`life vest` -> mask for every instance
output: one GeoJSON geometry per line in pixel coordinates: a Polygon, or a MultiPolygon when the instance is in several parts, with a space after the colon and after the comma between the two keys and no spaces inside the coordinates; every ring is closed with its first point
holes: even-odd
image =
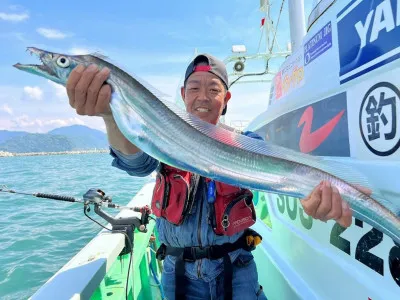
{"type": "MultiPolygon", "coordinates": [[[[164,218],[172,224],[179,225],[183,223],[186,217],[192,213],[193,206],[197,189],[200,179],[199,175],[185,171],[163,164],[161,164],[156,177],[156,181],[151,204],[153,213],[158,217],[164,218]]],[[[208,188],[208,193],[213,192],[213,188],[210,189],[210,185],[215,186],[215,196],[208,194],[208,204],[211,211],[209,215],[209,223],[217,235],[226,235],[231,236],[248,228],[254,224],[256,220],[256,215],[253,201],[253,195],[250,190],[237,187],[206,178],[205,181],[208,188]]]]}

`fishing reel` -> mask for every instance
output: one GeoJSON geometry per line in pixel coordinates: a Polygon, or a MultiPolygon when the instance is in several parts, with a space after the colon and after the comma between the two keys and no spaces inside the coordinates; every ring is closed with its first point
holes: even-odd
{"type": "Polygon", "coordinates": [[[101,190],[92,188],[87,191],[83,196],[84,203],[86,212],[90,211],[89,205],[92,204],[94,205],[94,212],[100,216],[108,222],[113,226],[124,225],[132,225],[141,232],[146,233],[147,229],[146,227],[149,222],[151,210],[148,206],[140,207],[122,207],[116,204],[112,203],[112,198],[108,196],[101,190]],[[101,209],[101,207],[115,208],[117,209],[132,210],[141,213],[141,218],[136,217],[116,218],[113,217],[101,209]]]}
{"type": "Polygon", "coordinates": [[[112,197],[110,196],[106,196],[104,192],[102,190],[91,188],[93,189],[89,189],[83,196],[83,200],[88,202],[91,203],[100,204],[103,202],[112,202],[112,197]]]}
{"type": "Polygon", "coordinates": [[[127,207],[123,207],[123,209],[129,209],[141,213],[141,217],[139,218],[135,216],[129,217],[122,217],[116,218],[103,211],[101,207],[105,207],[121,209],[122,207],[116,204],[112,203],[112,198],[108,196],[101,190],[91,188],[83,195],[84,207],[84,214],[90,218],[87,214],[90,210],[90,204],[94,204],[94,212],[108,222],[109,222],[112,227],[111,231],[114,233],[121,233],[125,234],[125,246],[120,255],[123,255],[131,252],[133,246],[135,229],[143,233],[147,233],[147,225],[149,222],[151,210],[148,206],[131,208],[127,207]]]}

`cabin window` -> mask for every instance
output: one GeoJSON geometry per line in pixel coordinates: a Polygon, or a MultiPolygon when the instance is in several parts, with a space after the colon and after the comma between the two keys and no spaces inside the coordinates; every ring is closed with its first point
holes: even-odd
{"type": "Polygon", "coordinates": [[[308,19],[308,23],[307,32],[311,27],[317,20],[321,15],[325,13],[325,11],[337,0],[314,0],[313,5],[313,9],[310,14],[308,19]]]}

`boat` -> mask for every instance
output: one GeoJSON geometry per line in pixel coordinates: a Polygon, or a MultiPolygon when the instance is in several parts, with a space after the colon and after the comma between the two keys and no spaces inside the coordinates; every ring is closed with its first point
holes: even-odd
{"type": "MultiPolygon", "coordinates": [[[[272,46],[261,52],[249,55],[243,46],[232,47],[233,53],[224,60],[228,68],[234,70],[229,74],[232,85],[250,82],[271,82],[271,89],[265,100],[269,102],[267,110],[249,122],[240,122],[239,129],[255,131],[268,141],[299,151],[342,162],[363,173],[394,207],[400,207],[400,149],[400,75],[400,0],[326,0],[314,1],[313,10],[305,22],[303,0],[288,0],[291,41],[287,49],[276,52],[272,46]],[[253,59],[260,59],[266,63],[263,73],[247,73],[246,64],[253,59]],[[275,73],[269,65],[276,57],[284,61],[275,73]]],[[[335,299],[396,300],[400,294],[400,245],[372,226],[355,218],[350,228],[343,228],[334,221],[322,222],[307,216],[296,198],[254,191],[254,202],[257,212],[257,221],[253,228],[263,236],[262,244],[253,251],[259,272],[259,280],[268,299],[335,299]]],[[[159,280],[163,265],[156,260],[154,252],[159,245],[154,222],[150,220],[145,233],[135,229],[132,262],[124,235],[103,230],[40,288],[30,299],[125,299],[127,293],[129,299],[163,299],[163,293],[159,280]],[[132,270],[127,284],[128,270],[132,270]]],[[[264,28],[269,45],[275,42],[274,25],[270,17],[270,0],[260,0],[260,9],[265,13],[264,28]]],[[[143,187],[127,206],[149,206],[154,181],[143,187]]],[[[115,218],[133,216],[140,218],[140,213],[125,209],[115,218]]]]}

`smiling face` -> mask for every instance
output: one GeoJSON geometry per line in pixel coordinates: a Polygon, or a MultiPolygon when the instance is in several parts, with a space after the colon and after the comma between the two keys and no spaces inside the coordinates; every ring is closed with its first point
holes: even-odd
{"type": "Polygon", "coordinates": [[[193,72],[187,80],[185,87],[181,87],[181,94],[185,104],[187,112],[194,114],[204,121],[211,123],[215,125],[218,121],[224,108],[229,100],[231,96],[230,92],[226,90],[225,86],[217,76],[208,72],[193,72]]]}

